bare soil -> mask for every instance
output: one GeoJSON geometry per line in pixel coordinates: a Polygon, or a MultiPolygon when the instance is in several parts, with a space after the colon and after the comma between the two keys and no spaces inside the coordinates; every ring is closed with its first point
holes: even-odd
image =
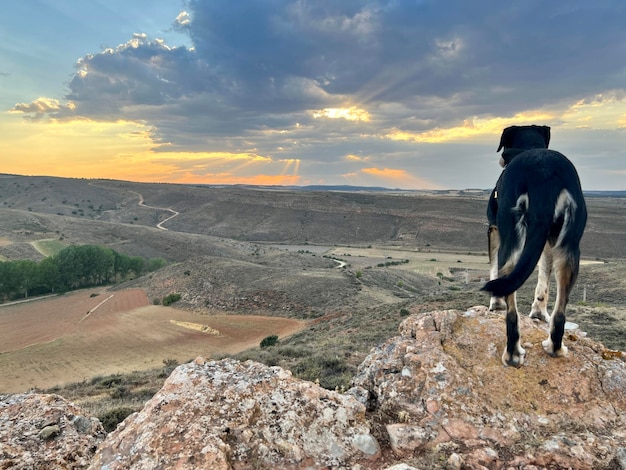
{"type": "Polygon", "coordinates": [[[258,345],[264,337],[275,334],[282,337],[303,329],[306,322],[278,317],[227,315],[204,316],[170,307],[150,305],[144,291],[136,289],[111,292],[104,290],[85,290],[61,296],[0,307],[0,393],[23,392],[33,388],[46,388],[84,380],[97,375],[119,374],[160,367],[167,358],[183,362],[199,356],[209,357],[216,352],[235,353],[258,345]]]}

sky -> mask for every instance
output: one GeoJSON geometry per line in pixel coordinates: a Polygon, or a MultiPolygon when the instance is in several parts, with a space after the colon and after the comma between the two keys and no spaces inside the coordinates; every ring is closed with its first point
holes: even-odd
{"type": "Polygon", "coordinates": [[[577,166],[584,190],[626,190],[626,3],[622,0],[511,0],[246,0],[22,0],[4,2],[0,23],[0,173],[175,183],[289,185],[351,185],[411,189],[492,188],[501,170],[496,151],[502,130],[511,125],[550,125],[550,147],[565,154],[577,166]]]}

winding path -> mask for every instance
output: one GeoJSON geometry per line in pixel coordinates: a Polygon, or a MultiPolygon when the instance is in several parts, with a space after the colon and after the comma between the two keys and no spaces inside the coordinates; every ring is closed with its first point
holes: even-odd
{"type": "MultiPolygon", "coordinates": [[[[160,207],[145,205],[143,195],[136,191],[126,190],[131,193],[136,194],[139,199],[138,205],[145,208],[167,211],[173,214],[157,224],[156,223],[156,227],[162,230],[169,230],[161,225],[169,221],[175,217],[179,215],[179,212],[169,208],[160,207]]],[[[89,184],[95,186],[101,187],[107,189],[120,189],[118,188],[111,188],[105,185],[90,182],[89,184]]]]}
{"type": "Polygon", "coordinates": [[[142,207],[153,209],[162,210],[167,211],[173,214],[157,224],[156,227],[162,230],[169,230],[161,225],[169,221],[175,217],[179,215],[179,212],[174,210],[170,208],[167,208],[151,206],[145,204],[143,196],[139,192],[131,191],[139,196],[139,200],[138,205],[142,207]]]}

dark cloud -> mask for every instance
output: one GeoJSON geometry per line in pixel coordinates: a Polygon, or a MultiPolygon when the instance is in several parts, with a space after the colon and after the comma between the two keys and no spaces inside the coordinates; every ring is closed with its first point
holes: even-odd
{"type": "Polygon", "coordinates": [[[411,133],[456,126],[475,117],[510,117],[521,112],[569,105],[610,91],[623,97],[626,69],[621,58],[626,57],[626,4],[620,0],[549,2],[534,0],[520,2],[447,0],[363,0],[271,0],[240,2],[221,0],[187,0],[187,11],[172,19],[175,30],[187,33],[194,47],[173,47],[139,33],[125,44],[80,58],[65,98],[74,105],[45,109],[35,104],[16,106],[15,110],[35,116],[49,115],[58,118],[82,116],[94,119],[132,119],[152,124],[155,142],[171,150],[244,151],[329,162],[347,154],[383,154],[403,165],[410,154],[425,161],[434,155],[428,146],[417,148],[415,142],[391,142],[380,137],[394,128],[411,133]],[[368,110],[370,120],[315,119],[311,113],[322,108],[355,106],[368,110]]]}
{"type": "MultiPolygon", "coordinates": [[[[90,72],[85,76],[76,75],[70,84],[68,99],[79,101],[98,100],[93,113],[105,103],[120,107],[136,104],[160,105],[187,95],[211,94],[219,111],[224,103],[236,110],[264,113],[287,113],[339,103],[347,97],[365,104],[392,101],[417,106],[428,97],[461,98],[459,105],[476,114],[511,114],[524,109],[622,86],[624,67],[616,58],[624,56],[626,45],[623,23],[626,6],[618,2],[528,2],[509,4],[493,1],[474,3],[461,1],[413,2],[381,1],[376,2],[288,1],[239,2],[190,0],[188,14],[177,18],[177,29],[187,31],[196,49],[174,48],[138,37],[128,44],[83,58],[77,66],[90,72]]],[[[431,115],[442,111],[441,121],[447,120],[445,110],[429,109],[431,115]]]]}

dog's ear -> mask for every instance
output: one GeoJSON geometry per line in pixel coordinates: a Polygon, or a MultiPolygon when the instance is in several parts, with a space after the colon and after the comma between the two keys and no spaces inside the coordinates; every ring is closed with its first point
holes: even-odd
{"type": "Polygon", "coordinates": [[[511,126],[504,129],[501,138],[497,151],[498,153],[503,148],[507,148],[511,147],[511,142],[518,128],[517,126],[511,126]]]}

